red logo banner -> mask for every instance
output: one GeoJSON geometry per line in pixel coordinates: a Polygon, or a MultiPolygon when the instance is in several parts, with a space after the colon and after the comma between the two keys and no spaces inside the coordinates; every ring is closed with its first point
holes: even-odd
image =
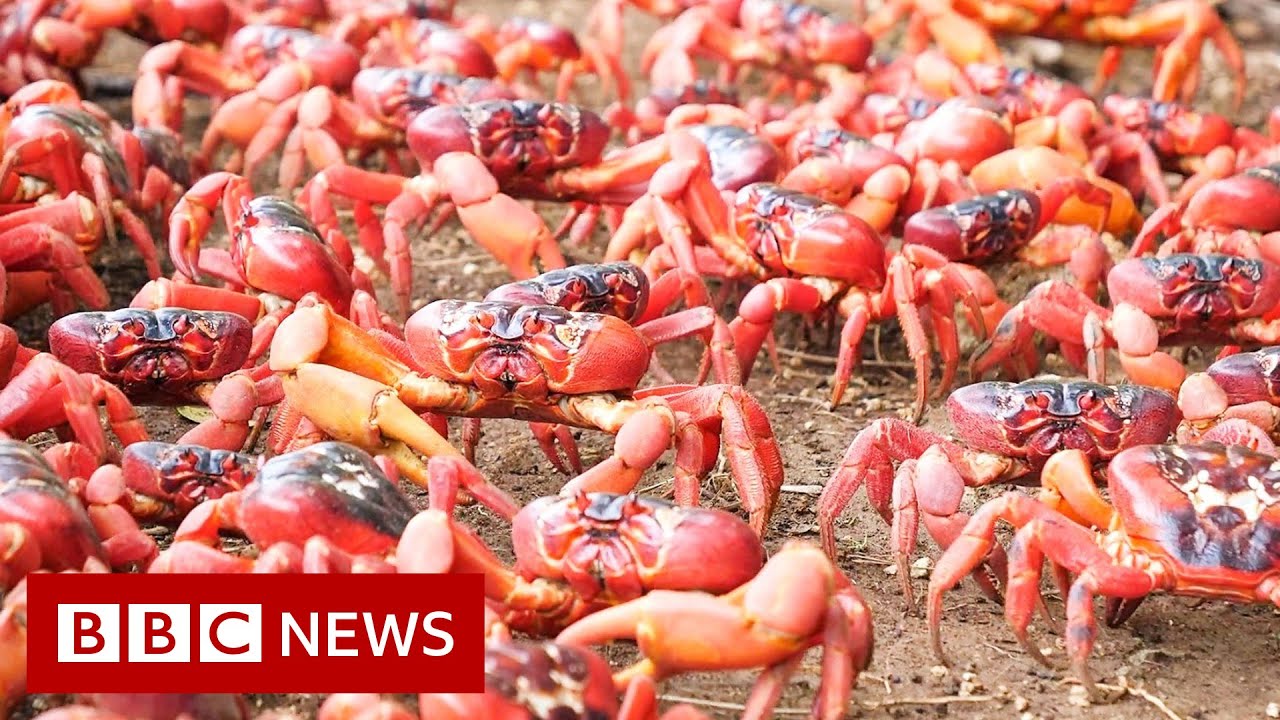
{"type": "Polygon", "coordinates": [[[138,692],[183,693],[484,692],[483,575],[357,574],[35,574],[28,576],[28,686],[32,693],[138,692]]]}

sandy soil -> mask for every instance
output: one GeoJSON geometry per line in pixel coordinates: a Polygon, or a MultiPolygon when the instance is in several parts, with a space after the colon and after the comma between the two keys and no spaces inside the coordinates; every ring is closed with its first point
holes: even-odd
{"type": "MultiPolygon", "coordinates": [[[[1114,704],[1087,706],[1060,673],[1045,670],[1021,652],[997,608],[968,583],[947,597],[944,637],[957,665],[941,668],[928,649],[924,618],[904,615],[898,580],[885,571],[892,565],[885,527],[859,494],[838,524],[842,567],[861,588],[875,615],[875,656],[871,668],[858,681],[850,716],[870,718],[936,717],[969,718],[1193,718],[1220,720],[1269,716],[1268,704],[1280,703],[1280,685],[1272,668],[1280,652],[1280,615],[1273,609],[1163,597],[1151,598],[1124,627],[1101,630],[1092,663],[1101,682],[1135,688],[1114,704]]],[[[896,327],[883,331],[883,363],[868,361],[840,409],[827,409],[831,363],[791,358],[777,375],[764,362],[748,386],[766,405],[784,454],[789,489],[783,494],[767,540],[773,550],[792,537],[816,541],[815,490],[824,483],[855,433],[876,417],[902,415],[912,392],[896,327]]],[[[420,304],[448,296],[476,299],[508,277],[453,224],[436,238],[414,243],[415,286],[420,304]]],[[[523,501],[556,492],[563,481],[539,456],[527,432],[516,422],[489,423],[477,462],[490,477],[523,501]]],[[[1256,126],[1277,100],[1276,55],[1266,38],[1279,25],[1264,0],[1228,0],[1226,8],[1249,51],[1250,91],[1241,119],[1256,126]]],[[[755,677],[750,671],[688,675],[663,684],[667,698],[693,698],[715,717],[735,717],[755,677]]],[[[1011,62],[1037,62],[1078,79],[1088,78],[1097,53],[1091,49],[1021,41],[1012,48],[1011,62]]],[[[122,306],[146,279],[139,259],[123,249],[106,251],[94,262],[122,306]]],[[[497,10],[544,17],[571,25],[580,23],[589,0],[560,0],[556,2],[466,3],[467,11],[497,10]]],[[[807,657],[781,704],[780,717],[803,714],[817,685],[820,656],[816,650],[807,657]]],[[[141,47],[126,38],[114,39],[91,77],[128,78],[141,47]]],[[[834,357],[822,331],[807,341],[798,322],[786,321],[779,334],[779,347],[834,357]]],[[[502,555],[511,554],[507,529],[474,509],[462,513],[502,555]]],[[[728,474],[720,471],[703,489],[704,504],[736,510],[736,493],[728,474]]],[[[149,426],[159,438],[174,439],[191,425],[171,410],[145,410],[149,426]]],[[[1139,93],[1149,81],[1150,53],[1134,52],[1128,57],[1121,88],[1139,93]]],[[[1216,55],[1208,58],[1206,104],[1225,111],[1229,90],[1216,55]]],[[[698,348],[682,345],[662,354],[664,365],[682,380],[693,376],[698,348]]],[[[315,696],[253,696],[255,708],[293,708],[309,716],[320,700],[315,696]]],[[[46,310],[21,318],[17,324],[27,343],[38,347],[50,318],[46,310]]],[[[670,464],[666,461],[651,472],[641,490],[661,496],[670,494],[670,464]]],[[[595,433],[579,433],[587,463],[606,456],[611,439],[595,433]]],[[[1009,299],[1041,277],[1021,268],[1004,268],[1009,299]]],[[[630,10],[627,25],[634,51],[657,24],[630,10]]],[[[1033,627],[1039,645],[1061,658],[1062,640],[1038,622],[1033,627]]],[[[21,718],[66,700],[59,697],[31,697],[16,715],[21,718]]],[[[603,236],[588,248],[565,248],[571,260],[587,262],[599,257],[603,236]]],[[[619,665],[634,658],[633,646],[610,647],[609,657],[619,665]]],[[[204,119],[197,105],[189,137],[196,141],[204,119]]],[[[928,426],[946,430],[943,415],[935,409],[927,418],[928,426]]],[[[103,100],[111,110],[127,118],[127,101],[103,100]]],[[[936,557],[937,548],[923,539],[916,557],[936,557]]],[[[967,508],[998,492],[971,493],[967,508]]],[[[1050,606],[1061,616],[1061,600],[1050,591],[1050,606]]],[[[917,595],[925,591],[926,579],[916,579],[917,595]]]]}

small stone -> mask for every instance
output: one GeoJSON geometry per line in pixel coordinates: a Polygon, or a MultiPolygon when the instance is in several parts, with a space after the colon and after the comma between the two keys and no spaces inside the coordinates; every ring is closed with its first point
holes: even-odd
{"type": "Polygon", "coordinates": [[[985,688],[978,680],[976,674],[969,672],[965,672],[961,677],[961,682],[957,693],[962,696],[968,696],[981,693],[985,688]]]}
{"type": "Polygon", "coordinates": [[[896,565],[887,565],[882,568],[884,573],[888,576],[896,576],[898,569],[896,565]]]}
{"type": "Polygon", "coordinates": [[[928,557],[923,557],[912,563],[910,574],[912,578],[920,579],[927,578],[931,572],[932,562],[928,557]]]}
{"type": "Polygon", "coordinates": [[[476,274],[480,269],[478,264],[469,261],[462,266],[461,271],[464,276],[468,276],[476,274]]]}
{"type": "Polygon", "coordinates": [[[805,422],[803,426],[804,430],[808,431],[813,429],[815,425],[814,421],[810,420],[805,422]]]}
{"type": "Polygon", "coordinates": [[[1272,702],[1266,706],[1265,713],[1268,718],[1280,718],[1280,703],[1272,702]]]}
{"type": "Polygon", "coordinates": [[[1071,687],[1068,700],[1069,704],[1078,707],[1087,707],[1091,705],[1087,689],[1080,685],[1076,685],[1071,687]]]}
{"type": "Polygon", "coordinates": [[[1014,705],[1015,710],[1020,713],[1025,711],[1030,707],[1030,702],[1027,698],[1020,696],[1015,696],[1014,705]]]}
{"type": "Polygon", "coordinates": [[[940,680],[948,675],[950,671],[949,668],[943,665],[935,665],[930,668],[930,672],[933,677],[940,680]]]}

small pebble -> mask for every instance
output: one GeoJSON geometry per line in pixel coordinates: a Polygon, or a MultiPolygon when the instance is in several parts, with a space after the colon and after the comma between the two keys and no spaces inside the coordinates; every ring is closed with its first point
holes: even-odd
{"type": "Polygon", "coordinates": [[[935,665],[930,668],[930,673],[937,679],[941,679],[948,675],[950,671],[949,668],[943,665],[935,665]]]}
{"type": "Polygon", "coordinates": [[[1030,702],[1027,698],[1019,695],[1014,698],[1014,707],[1017,712],[1024,712],[1029,708],[1030,702]]]}
{"type": "Polygon", "coordinates": [[[910,574],[912,578],[921,579],[928,577],[932,566],[931,560],[925,556],[912,563],[910,574]]]}
{"type": "Polygon", "coordinates": [[[1268,718],[1280,718],[1280,703],[1273,702],[1266,705],[1265,713],[1268,718]]]}
{"type": "Polygon", "coordinates": [[[468,276],[476,274],[479,270],[479,265],[469,261],[462,266],[461,271],[463,275],[468,276]]]}

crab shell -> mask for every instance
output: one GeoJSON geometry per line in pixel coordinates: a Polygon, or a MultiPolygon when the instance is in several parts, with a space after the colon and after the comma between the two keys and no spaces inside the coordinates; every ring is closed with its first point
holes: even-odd
{"type": "Polygon", "coordinates": [[[413,315],[406,323],[405,334],[415,361],[425,373],[452,382],[472,385],[487,398],[515,396],[536,400],[551,394],[579,394],[634,390],[648,369],[651,346],[628,322],[609,315],[571,312],[554,306],[493,302],[471,302],[443,300],[431,303],[413,315]]]}
{"type": "Polygon", "coordinates": [[[239,497],[237,525],[257,546],[266,547],[282,542],[300,544],[313,536],[323,536],[339,548],[351,554],[386,554],[394,549],[406,525],[415,513],[408,501],[387,478],[371,456],[356,447],[341,442],[322,442],[297,451],[272,458],[261,465],[255,482],[249,484],[239,497]]]}
{"type": "Polygon", "coordinates": [[[258,462],[254,456],[196,445],[150,441],[130,444],[122,453],[121,466],[128,489],[133,492],[131,513],[135,516],[160,521],[178,519],[185,516],[199,503],[219,498],[227,493],[244,489],[256,477],[258,462]]]}
{"type": "Polygon", "coordinates": [[[947,413],[958,437],[967,445],[982,451],[1024,459],[1038,467],[1059,450],[1076,449],[1083,451],[1095,462],[1109,459],[1125,447],[1166,441],[1181,419],[1175,398],[1165,391],[1137,385],[1106,385],[1085,381],[1060,381],[1053,379],[1036,379],[1017,383],[989,381],[968,385],[953,392],[946,403],[947,413]]]}
{"type": "Polygon", "coordinates": [[[1253,232],[1269,233],[1280,229],[1280,203],[1277,199],[1280,194],[1280,163],[1253,168],[1227,178],[1208,183],[1191,197],[1183,214],[1183,225],[1194,228],[1241,229],[1253,232]]]}
{"type": "MultiPolygon", "coordinates": [[[[1134,564],[1145,558],[1184,594],[1198,594],[1243,602],[1256,601],[1260,582],[1280,577],[1280,462],[1274,457],[1237,446],[1208,443],[1196,445],[1150,445],[1131,448],[1117,455],[1109,465],[1108,480],[1112,500],[1121,521],[1125,542],[1134,552],[1134,564]]],[[[1122,561],[1127,557],[1120,548],[1118,556],[1122,561]]]]}
{"type": "Polygon", "coordinates": [[[734,220],[737,234],[766,267],[780,274],[830,278],[861,288],[878,289],[884,285],[886,269],[884,244],[878,233],[860,218],[816,197],[797,192],[772,183],[755,183],[738,190],[734,205],[734,220]]]}
{"type": "Polygon", "coordinates": [[[647,307],[650,289],[649,279],[640,267],[630,262],[576,265],[566,268],[549,271],[530,279],[500,286],[489,293],[484,300],[533,305],[552,305],[574,312],[603,313],[630,322],[642,315],[647,307]]]}
{"type": "Polygon", "coordinates": [[[198,383],[217,380],[243,366],[248,356],[252,342],[252,326],[240,315],[223,312],[206,312],[177,308],[151,310],[128,308],[107,312],[81,312],[65,316],[51,325],[48,334],[50,350],[58,359],[77,372],[96,374],[119,386],[133,399],[158,403],[180,403],[189,399],[192,386],[198,383]]]}
{"type": "Polygon", "coordinates": [[[1272,346],[1252,352],[1234,354],[1218,360],[1207,368],[1206,373],[1226,392],[1229,405],[1239,405],[1256,401],[1264,401],[1280,405],[1280,346],[1272,346]]]}
{"type": "Polygon", "coordinates": [[[106,555],[99,537],[84,508],[41,455],[24,442],[0,438],[0,523],[16,522],[35,538],[40,554],[40,567],[52,571],[79,570],[90,557],[106,562],[106,555]]]}
{"type": "Polygon", "coordinates": [[[355,77],[352,84],[352,96],[359,105],[369,111],[381,122],[400,129],[406,129],[414,116],[428,108],[443,104],[456,104],[494,99],[515,99],[514,93],[503,84],[488,79],[468,77],[446,73],[437,73],[415,68],[378,66],[363,68],[355,77]]]}
{"type": "Polygon", "coordinates": [[[1237,320],[1258,317],[1274,309],[1280,298],[1280,269],[1264,260],[1217,254],[1174,254],[1163,257],[1127,259],[1117,264],[1108,274],[1107,285],[1113,303],[1130,303],[1155,319],[1172,319],[1192,330],[1198,330],[1204,335],[1225,333],[1228,325],[1237,320]]]}
{"type": "Polygon", "coordinates": [[[543,497],[522,508],[513,521],[513,539],[517,560],[516,570],[527,578],[566,578],[585,601],[622,602],[656,589],[681,590],[696,589],[720,595],[744,584],[758,573],[763,563],[763,548],[753,530],[737,516],[720,510],[682,507],[651,498],[603,493],[583,494],[573,497],[543,497]]]}
{"type": "Polygon", "coordinates": [[[1040,198],[1035,193],[1016,189],[1010,189],[971,198],[941,207],[927,209],[913,214],[906,222],[903,235],[912,243],[932,248],[952,261],[981,261],[1004,254],[1029,241],[1031,232],[1038,224],[1041,212],[1040,198]]]}
{"type": "Polygon", "coordinates": [[[782,157],[774,144],[743,128],[731,125],[703,125],[689,126],[684,129],[700,141],[707,149],[711,166],[713,184],[722,191],[734,192],[751,183],[776,180],[781,170],[782,157]]]}
{"type": "Polygon", "coordinates": [[[575,105],[556,103],[542,103],[520,100],[489,100],[456,106],[436,106],[417,115],[410,123],[408,130],[408,145],[423,167],[431,167],[437,158],[448,152],[472,153],[484,159],[496,177],[518,176],[534,179],[545,177],[553,172],[599,161],[611,134],[611,128],[595,113],[575,105]]]}
{"type": "Polygon", "coordinates": [[[419,713],[422,718],[473,717],[488,720],[542,720],[612,718],[618,713],[618,701],[608,663],[592,650],[547,642],[508,641],[488,644],[485,651],[485,677],[486,691],[482,694],[419,694],[419,713]]]}

